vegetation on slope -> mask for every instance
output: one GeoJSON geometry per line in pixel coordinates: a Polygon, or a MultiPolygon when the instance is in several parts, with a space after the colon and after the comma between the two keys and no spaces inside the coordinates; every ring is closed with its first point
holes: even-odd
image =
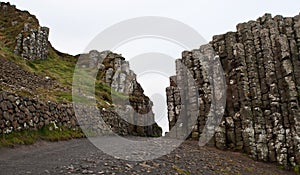
{"type": "Polygon", "coordinates": [[[51,124],[49,126],[45,126],[40,130],[35,131],[31,130],[26,130],[18,132],[14,132],[9,134],[5,134],[0,137],[0,147],[13,147],[16,145],[27,145],[32,144],[39,140],[51,141],[55,141],[68,140],[74,138],[81,138],[85,137],[85,136],[81,130],[75,130],[62,127],[59,128],[51,124]]]}

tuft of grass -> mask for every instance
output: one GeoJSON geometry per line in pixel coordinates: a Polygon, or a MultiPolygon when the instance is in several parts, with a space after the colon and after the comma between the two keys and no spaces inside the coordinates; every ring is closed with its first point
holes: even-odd
{"type": "Polygon", "coordinates": [[[0,147],[13,147],[17,145],[29,145],[34,143],[40,140],[51,141],[55,141],[68,140],[74,138],[81,138],[85,137],[85,136],[81,130],[76,129],[70,129],[62,127],[61,127],[57,129],[52,129],[55,128],[51,125],[47,125],[49,126],[45,126],[41,129],[36,131],[34,130],[25,130],[17,132],[13,132],[9,134],[3,134],[0,138],[0,147]]]}
{"type": "Polygon", "coordinates": [[[70,92],[58,92],[58,93],[54,95],[56,95],[56,99],[60,102],[72,102],[72,93],[70,92]]]}
{"type": "Polygon", "coordinates": [[[180,174],[186,175],[190,175],[191,173],[174,165],[171,167],[180,174]]]}
{"type": "Polygon", "coordinates": [[[295,165],[297,166],[294,166],[294,171],[296,174],[300,174],[300,169],[299,165],[295,165]]]}

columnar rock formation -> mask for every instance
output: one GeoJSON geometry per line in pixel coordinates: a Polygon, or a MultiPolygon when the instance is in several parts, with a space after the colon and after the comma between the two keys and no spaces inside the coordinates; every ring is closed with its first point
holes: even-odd
{"type": "Polygon", "coordinates": [[[19,33],[16,39],[17,39],[17,44],[14,51],[16,55],[17,54],[20,55],[25,59],[29,60],[46,59],[48,55],[49,49],[48,34],[49,36],[49,28],[45,27],[39,27],[36,29],[32,29],[28,23],[25,23],[24,28],[20,34],[19,33]]]}
{"type": "Polygon", "coordinates": [[[120,55],[107,51],[99,52],[94,50],[89,52],[89,54],[81,55],[78,64],[80,67],[89,68],[96,68],[99,70],[97,78],[100,79],[110,87],[111,87],[111,101],[114,106],[114,110],[118,115],[120,120],[123,120],[131,124],[133,124],[129,126],[136,132],[136,135],[149,135],[161,135],[162,130],[155,122],[154,118],[154,114],[152,110],[153,103],[148,97],[144,95],[144,92],[140,84],[137,82],[135,73],[130,69],[128,61],[120,55]],[[119,98],[118,95],[125,97],[123,98],[119,98]]]}
{"type": "Polygon", "coordinates": [[[23,57],[23,58],[28,60],[45,59],[48,57],[48,53],[51,46],[49,42],[48,43],[49,28],[39,26],[39,23],[35,16],[32,15],[25,11],[18,10],[14,5],[10,5],[10,3],[0,2],[0,19],[1,23],[0,27],[1,39],[3,42],[4,46],[14,50],[14,53],[23,57]]]}
{"type": "MultiPolygon", "coordinates": [[[[115,133],[121,135],[154,136],[160,136],[162,131],[160,127],[154,122],[154,115],[152,111],[152,102],[143,93],[141,86],[137,83],[135,79],[131,82],[135,85],[127,104],[112,104],[117,108],[114,109],[110,108],[95,107],[82,104],[75,104],[81,106],[84,110],[76,114],[89,117],[76,117],[72,103],[48,101],[39,99],[39,94],[35,94],[35,90],[42,88],[49,90],[62,88],[50,78],[44,77],[25,70],[21,67],[6,59],[0,58],[0,61],[3,65],[0,71],[2,73],[0,77],[0,135],[23,130],[37,130],[52,123],[66,128],[79,129],[79,124],[84,127],[85,134],[99,135],[103,135],[115,133]],[[31,95],[17,95],[15,92],[27,92],[31,95]]],[[[107,58],[113,59],[120,56],[111,52],[107,52],[108,54],[107,58]]],[[[99,76],[106,75],[105,69],[110,69],[105,67],[99,72],[99,76]]],[[[88,59],[89,65],[94,66],[88,59]]],[[[103,76],[103,81],[107,78],[103,76]]],[[[63,89],[68,91],[68,88],[63,89]]]]}
{"type": "MultiPolygon", "coordinates": [[[[221,71],[218,67],[221,67],[214,55],[214,51],[210,45],[204,45],[197,49],[190,51],[184,51],[182,54],[182,59],[176,59],[176,76],[170,77],[171,86],[166,89],[167,93],[169,123],[170,129],[177,123],[179,123],[175,130],[171,130],[170,135],[177,138],[183,138],[188,137],[190,132],[193,138],[197,138],[203,133],[198,132],[203,130],[207,119],[207,115],[211,116],[215,115],[216,120],[211,120],[210,125],[216,125],[217,120],[216,115],[222,115],[222,110],[222,106],[218,106],[221,110],[213,111],[210,108],[212,104],[216,106],[211,95],[217,96],[212,94],[212,90],[209,84],[213,84],[213,78],[218,79],[219,82],[223,82],[220,75],[221,71]],[[214,67],[210,67],[211,64],[214,67]]],[[[221,89],[225,89],[221,85],[214,84],[221,89]]],[[[217,94],[219,101],[222,97],[222,94],[217,94]]],[[[206,127],[207,130],[209,127],[206,127]]]]}
{"type": "MultiPolygon", "coordinates": [[[[215,137],[210,141],[217,147],[221,149],[229,148],[243,151],[250,155],[257,160],[277,162],[283,165],[293,165],[300,164],[300,112],[299,108],[300,92],[300,16],[290,17],[275,16],[273,19],[269,13],[255,21],[251,21],[237,25],[237,32],[230,32],[223,35],[214,36],[211,45],[219,56],[225,73],[227,89],[226,107],[222,122],[216,130],[215,137]]],[[[209,84],[205,77],[206,72],[202,72],[201,64],[204,60],[200,57],[195,55],[195,51],[185,51],[182,55],[182,61],[187,68],[193,71],[193,75],[198,87],[199,96],[198,100],[200,109],[199,108],[198,123],[194,128],[192,136],[197,137],[201,134],[204,126],[211,103],[211,86],[207,87],[209,84]]],[[[177,88],[179,73],[179,69],[177,66],[177,81],[171,81],[171,85],[167,90],[170,127],[173,127],[179,114],[179,110],[182,106],[179,99],[183,97],[177,88]]]]}

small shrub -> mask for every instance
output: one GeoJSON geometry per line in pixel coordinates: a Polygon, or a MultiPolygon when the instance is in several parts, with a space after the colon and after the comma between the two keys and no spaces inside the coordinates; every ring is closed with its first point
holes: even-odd
{"type": "Polygon", "coordinates": [[[297,165],[294,167],[294,171],[296,174],[300,174],[300,170],[299,165],[297,165]]]}

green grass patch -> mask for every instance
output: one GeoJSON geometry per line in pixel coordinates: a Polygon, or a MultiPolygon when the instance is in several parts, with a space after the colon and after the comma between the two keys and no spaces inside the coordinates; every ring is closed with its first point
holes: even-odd
{"type": "MultiPolygon", "coordinates": [[[[35,72],[37,74],[45,77],[48,76],[56,82],[62,87],[66,87],[67,91],[52,90],[44,89],[37,89],[34,93],[39,95],[42,100],[60,101],[68,102],[72,102],[72,93],[71,91],[73,83],[73,76],[76,64],[77,59],[75,57],[68,55],[62,53],[60,57],[54,49],[50,49],[49,57],[44,60],[39,60],[31,61],[25,60],[18,56],[13,54],[11,50],[0,43],[0,55],[5,58],[6,58],[22,67],[24,69],[31,72],[35,72]]],[[[96,98],[101,104],[105,104],[105,102],[111,102],[110,89],[106,84],[99,80],[93,80],[93,77],[89,74],[89,70],[80,70],[82,72],[77,73],[75,78],[81,78],[80,80],[82,91],[87,92],[95,92],[96,98]]],[[[32,94],[27,93],[29,92],[18,91],[17,94],[25,96],[32,96],[32,94]]],[[[122,97],[122,95],[115,93],[117,96],[122,97]]],[[[77,99],[83,100],[84,98],[78,98],[77,99]]],[[[85,94],[91,96],[94,94],[85,94]]]]}
{"type": "Polygon", "coordinates": [[[60,102],[72,102],[72,93],[70,92],[58,92],[58,93],[54,95],[56,95],[56,99],[60,102]]]}
{"type": "Polygon", "coordinates": [[[190,175],[191,173],[174,165],[171,167],[180,174],[185,175],[190,175]]]}
{"type": "Polygon", "coordinates": [[[299,165],[297,165],[294,167],[294,171],[296,174],[300,174],[300,169],[299,165]]]}
{"type": "Polygon", "coordinates": [[[61,58],[63,57],[58,56],[56,52],[51,48],[49,52],[49,56],[48,58],[44,60],[26,61],[26,64],[29,70],[30,68],[32,72],[35,72],[42,75],[51,77],[51,78],[56,80],[62,85],[66,87],[71,87],[72,85],[73,74],[75,67],[76,60],[72,61],[61,58]]]}
{"type": "Polygon", "coordinates": [[[37,131],[31,130],[26,130],[17,132],[13,132],[9,134],[2,134],[1,138],[0,139],[0,147],[13,147],[17,145],[29,145],[34,143],[40,140],[51,141],[55,141],[68,140],[74,138],[81,138],[85,137],[81,130],[68,129],[63,127],[61,127],[57,129],[52,129],[55,128],[51,125],[47,126],[46,126],[41,129],[37,131]]]}

